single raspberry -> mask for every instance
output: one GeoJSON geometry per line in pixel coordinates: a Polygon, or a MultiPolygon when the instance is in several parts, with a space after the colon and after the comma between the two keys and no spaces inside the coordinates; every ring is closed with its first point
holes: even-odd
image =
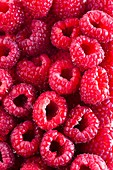
{"type": "Polygon", "coordinates": [[[0,29],[2,29],[6,32],[14,33],[14,32],[19,30],[21,26],[24,22],[24,13],[21,6],[20,2],[17,0],[1,0],[0,3],[0,29]]]}
{"type": "Polygon", "coordinates": [[[45,52],[49,42],[49,40],[47,26],[43,21],[37,20],[32,20],[32,23],[24,28],[24,29],[19,32],[18,33],[16,36],[16,41],[18,44],[20,48],[23,52],[24,53],[30,56],[36,56],[40,53],[44,53],[45,52]]]}
{"type": "Polygon", "coordinates": [[[93,138],[94,138],[98,131],[99,126],[99,122],[97,118],[90,108],[78,105],[79,106],[77,106],[73,109],[71,111],[69,115],[69,117],[66,121],[64,128],[64,134],[72,140],[73,142],[78,143],[85,143],[89,141],[93,138]]]}
{"type": "Polygon", "coordinates": [[[41,138],[42,138],[42,131],[37,127],[39,126],[34,125],[32,121],[26,121],[20,124],[16,127],[15,128],[12,132],[11,135],[11,143],[13,148],[17,154],[22,156],[24,157],[28,157],[34,155],[38,150],[41,138]]]}
{"type": "Polygon", "coordinates": [[[3,102],[4,107],[7,112],[10,112],[8,113],[17,117],[22,117],[27,116],[29,112],[32,107],[33,103],[35,100],[35,93],[34,89],[31,85],[23,83],[19,84],[18,84],[12,87],[12,89],[9,93],[5,98],[3,102]]]}
{"type": "Polygon", "coordinates": [[[106,43],[112,40],[113,40],[113,18],[106,13],[103,12],[98,10],[94,10],[87,12],[80,20],[80,28],[83,34],[84,34],[92,38],[94,38],[98,40],[98,41],[102,43],[106,43]]]}
{"type": "Polygon", "coordinates": [[[80,90],[81,100],[85,102],[87,104],[92,104],[94,105],[103,101],[109,97],[109,81],[107,73],[105,69],[99,66],[97,67],[95,67],[90,69],[86,71],[82,77],[80,86],[80,90]]]}
{"type": "Polygon", "coordinates": [[[71,170],[76,170],[74,169],[79,170],[98,170],[96,169],[101,170],[108,170],[108,168],[105,162],[100,156],[91,154],[82,154],[78,155],[72,163],[70,169],[71,170]]]}
{"type": "Polygon", "coordinates": [[[53,25],[55,26],[52,27],[51,36],[51,41],[53,45],[60,49],[68,50],[68,49],[70,46],[72,39],[76,38],[80,33],[79,24],[79,20],[76,18],[68,18],[70,19],[66,19],[63,21],[59,21],[53,25]]]}
{"type": "Polygon", "coordinates": [[[80,72],[78,68],[73,66],[72,62],[68,59],[66,60],[59,60],[54,63],[50,68],[49,75],[49,84],[52,90],[55,90],[57,93],[62,94],[70,94],[76,91],[79,85],[81,76],[80,77],[80,72]]]}
{"type": "Polygon", "coordinates": [[[61,133],[56,130],[51,130],[46,133],[45,134],[42,139],[40,147],[40,152],[43,159],[47,164],[48,165],[54,167],[64,166],[71,160],[75,150],[74,148],[74,144],[61,133]]]}
{"type": "Polygon", "coordinates": [[[66,118],[67,112],[67,107],[66,100],[62,97],[57,94],[53,91],[47,91],[43,93],[42,93],[38,98],[35,103],[33,109],[33,118],[36,123],[41,129],[45,130],[49,130],[55,128],[64,122],[66,118]]]}
{"type": "Polygon", "coordinates": [[[67,0],[69,1],[65,0],[53,0],[52,10],[55,15],[61,19],[76,17],[79,17],[84,13],[86,1],[82,0],[67,0]]]}
{"type": "Polygon", "coordinates": [[[85,70],[91,68],[100,64],[104,58],[104,51],[101,46],[96,39],[94,39],[84,36],[80,36],[76,38],[71,44],[70,49],[70,53],[72,61],[72,62],[82,70],[85,70]]]}
{"type": "Polygon", "coordinates": [[[4,69],[12,68],[17,62],[20,56],[20,51],[16,43],[9,37],[2,37],[4,38],[0,38],[0,68],[6,68],[4,69]]]}

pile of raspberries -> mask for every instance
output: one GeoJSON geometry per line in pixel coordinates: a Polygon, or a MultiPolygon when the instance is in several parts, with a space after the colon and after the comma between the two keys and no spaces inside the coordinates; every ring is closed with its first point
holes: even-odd
{"type": "Polygon", "coordinates": [[[0,170],[113,170],[113,0],[0,0],[0,170]]]}

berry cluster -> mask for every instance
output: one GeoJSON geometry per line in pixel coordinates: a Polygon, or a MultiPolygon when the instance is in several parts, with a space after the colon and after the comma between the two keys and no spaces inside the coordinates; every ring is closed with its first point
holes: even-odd
{"type": "Polygon", "coordinates": [[[113,0],[22,0],[1,0],[0,3],[0,170],[113,170],[113,0]]]}

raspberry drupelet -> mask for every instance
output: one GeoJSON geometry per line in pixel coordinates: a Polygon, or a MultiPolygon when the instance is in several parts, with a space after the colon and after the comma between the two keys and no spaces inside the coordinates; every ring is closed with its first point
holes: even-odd
{"type": "Polygon", "coordinates": [[[41,142],[40,148],[40,152],[43,159],[47,164],[48,165],[54,167],[65,166],[72,158],[74,154],[75,149],[74,148],[74,144],[67,138],[62,134],[56,130],[51,130],[44,134],[44,135],[41,142]]]}

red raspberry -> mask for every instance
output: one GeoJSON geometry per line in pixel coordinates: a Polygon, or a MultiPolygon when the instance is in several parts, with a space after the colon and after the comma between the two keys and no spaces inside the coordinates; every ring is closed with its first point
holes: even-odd
{"type": "Polygon", "coordinates": [[[29,112],[32,107],[32,105],[35,99],[35,93],[34,89],[31,85],[23,83],[19,84],[18,84],[14,86],[13,87],[9,94],[6,96],[3,102],[4,106],[6,111],[10,113],[9,114],[13,115],[17,117],[22,117],[27,116],[29,112]]]}
{"type": "Polygon", "coordinates": [[[0,69],[0,101],[6,93],[8,93],[9,90],[13,83],[13,81],[11,75],[8,73],[9,72],[3,69],[0,69]]]}
{"type": "Polygon", "coordinates": [[[17,154],[22,156],[24,157],[28,157],[34,155],[38,150],[41,138],[42,138],[42,131],[37,127],[39,126],[35,126],[32,121],[26,121],[20,124],[16,127],[15,128],[12,132],[11,135],[11,142],[12,146],[17,154]]]}
{"type": "Polygon", "coordinates": [[[59,60],[54,63],[50,68],[49,75],[49,84],[52,90],[55,90],[57,93],[62,94],[70,94],[76,91],[78,87],[80,81],[81,75],[80,77],[80,72],[78,68],[73,66],[72,62],[68,59],[65,60],[61,59],[63,60],[59,60]]]}
{"type": "Polygon", "coordinates": [[[68,18],[70,19],[66,19],[63,21],[59,21],[53,25],[55,26],[52,27],[51,36],[51,41],[53,45],[60,49],[68,50],[68,49],[70,46],[72,39],[76,38],[80,33],[79,24],[79,20],[76,18],[68,18]]]}
{"type": "Polygon", "coordinates": [[[73,63],[78,66],[81,70],[85,70],[91,68],[100,64],[104,58],[104,52],[101,46],[96,39],[92,39],[88,37],[84,36],[79,36],[81,37],[77,37],[71,44],[70,48],[70,52],[71,58],[73,63]]]}
{"type": "Polygon", "coordinates": [[[105,162],[100,156],[91,154],[80,154],[82,155],[78,155],[75,159],[71,165],[70,170],[98,170],[96,169],[101,170],[108,170],[108,168],[105,162]]]}
{"type": "Polygon", "coordinates": [[[2,37],[4,38],[0,38],[0,50],[1,48],[0,53],[0,68],[7,68],[5,69],[11,68],[16,64],[20,56],[20,51],[16,43],[9,37],[2,37]]]}
{"type": "Polygon", "coordinates": [[[40,147],[40,152],[42,157],[46,163],[50,166],[55,167],[64,166],[71,160],[74,153],[74,144],[62,134],[56,130],[51,130],[46,133],[45,134],[42,139],[42,141],[40,147]]]}
{"type": "Polygon", "coordinates": [[[49,42],[47,26],[43,21],[37,20],[32,20],[32,23],[24,28],[24,29],[19,32],[18,33],[16,36],[16,40],[20,48],[23,52],[24,53],[30,56],[36,56],[40,53],[44,53],[45,52],[49,42]]]}
{"type": "Polygon", "coordinates": [[[109,84],[108,86],[109,81],[106,70],[103,68],[99,66],[97,67],[95,67],[86,71],[82,77],[80,86],[80,90],[81,100],[85,102],[87,104],[92,104],[94,105],[103,101],[109,97],[109,84]]]}
{"type": "Polygon", "coordinates": [[[98,119],[97,118],[90,108],[78,105],[78,106],[71,110],[70,115],[69,113],[69,117],[66,121],[64,128],[64,134],[72,140],[73,142],[78,143],[85,143],[89,141],[93,138],[94,138],[98,131],[99,123],[98,119]]]}
{"type": "Polygon", "coordinates": [[[0,3],[0,29],[2,29],[6,32],[14,33],[15,31],[19,30],[21,26],[24,22],[24,14],[22,9],[21,6],[20,2],[17,0],[1,0],[0,3]]]}
{"type": "Polygon", "coordinates": [[[83,16],[80,20],[80,28],[83,33],[84,34],[92,38],[94,38],[98,40],[99,42],[106,43],[112,40],[113,40],[113,18],[107,14],[101,11],[97,10],[93,10],[88,12],[84,15],[83,16]]]}
{"type": "Polygon", "coordinates": [[[43,93],[38,97],[38,98],[35,103],[33,109],[33,118],[37,125],[41,128],[45,130],[49,130],[55,128],[61,124],[64,123],[67,113],[67,107],[66,100],[62,97],[57,94],[53,91],[47,91],[43,93]]]}

